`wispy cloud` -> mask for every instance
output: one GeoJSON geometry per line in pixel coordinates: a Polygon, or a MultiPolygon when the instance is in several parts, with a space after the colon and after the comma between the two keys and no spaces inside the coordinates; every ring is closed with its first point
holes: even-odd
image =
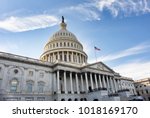
{"type": "Polygon", "coordinates": [[[139,54],[146,52],[147,52],[150,47],[150,45],[145,44],[141,44],[136,46],[120,51],[115,53],[102,56],[98,57],[98,60],[103,61],[105,62],[114,60],[129,56],[139,54]]]}
{"type": "Polygon", "coordinates": [[[105,10],[107,10],[115,17],[117,17],[119,15],[127,16],[134,15],[138,15],[146,13],[150,13],[150,1],[148,0],[90,0],[92,1],[82,3],[77,5],[72,6],[64,8],[59,11],[64,12],[70,13],[71,12],[78,13],[79,16],[80,14],[80,18],[86,20],[100,20],[102,15],[105,10]]]}
{"type": "Polygon", "coordinates": [[[69,14],[70,12],[70,14],[74,13],[75,14],[79,14],[75,16],[78,17],[83,20],[100,20],[100,14],[96,11],[95,6],[92,5],[94,4],[88,3],[82,3],[84,4],[79,4],[75,6],[71,6],[67,7],[64,8],[59,10],[60,13],[64,12],[69,14]]]}
{"type": "Polygon", "coordinates": [[[0,28],[8,31],[15,32],[20,32],[32,30],[44,28],[49,27],[56,25],[59,21],[60,20],[55,17],[56,16],[47,15],[33,15],[35,16],[22,17],[18,17],[12,16],[0,21],[0,28]]]}
{"type": "Polygon", "coordinates": [[[114,67],[112,68],[117,72],[118,72],[122,75],[124,76],[131,77],[136,80],[138,79],[147,78],[145,77],[150,77],[150,70],[149,72],[150,68],[150,61],[146,62],[142,61],[136,62],[137,61],[133,62],[132,62],[124,64],[114,67]]]}
{"type": "Polygon", "coordinates": [[[97,8],[101,11],[105,10],[103,9],[108,9],[112,14],[114,16],[118,16],[119,14],[120,12],[120,14],[129,15],[133,13],[134,14],[138,14],[150,12],[150,1],[148,0],[94,0],[97,8]]]}

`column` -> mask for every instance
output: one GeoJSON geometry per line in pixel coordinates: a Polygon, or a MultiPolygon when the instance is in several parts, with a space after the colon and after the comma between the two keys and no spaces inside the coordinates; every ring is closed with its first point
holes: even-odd
{"type": "Polygon", "coordinates": [[[49,54],[48,59],[49,62],[51,62],[51,54],[49,54]]]}
{"type": "Polygon", "coordinates": [[[115,91],[116,93],[118,90],[115,78],[113,78],[115,91]]]}
{"type": "Polygon", "coordinates": [[[52,87],[54,92],[57,93],[57,74],[55,73],[53,73],[52,77],[53,75],[53,83],[51,83],[55,86],[52,87]]]}
{"type": "Polygon", "coordinates": [[[116,79],[116,82],[118,86],[118,90],[120,90],[119,81],[120,80],[116,79]]]}
{"type": "Polygon", "coordinates": [[[74,94],[73,87],[72,76],[72,72],[70,72],[70,81],[71,89],[71,93],[74,94]]]}
{"type": "Polygon", "coordinates": [[[62,51],[62,61],[64,61],[64,51],[62,51]]]}
{"type": "Polygon", "coordinates": [[[95,73],[95,79],[96,89],[98,89],[98,86],[97,77],[95,73]]]}
{"type": "MultiPolygon", "coordinates": [[[[27,72],[28,72],[26,67],[25,69],[24,67],[24,77],[22,79],[22,84],[21,89],[22,87],[22,92],[25,93],[26,91],[26,84],[27,72]]],[[[3,79],[4,81],[2,88],[4,88],[5,90],[6,85],[5,81],[8,79],[5,78],[3,79]]],[[[8,75],[6,73],[7,71],[5,66],[4,75],[8,75]]]]}
{"type": "Polygon", "coordinates": [[[76,61],[78,64],[78,53],[76,53],[76,61]]]}
{"type": "Polygon", "coordinates": [[[57,70],[57,93],[61,93],[60,89],[60,85],[59,74],[59,70],[57,70]]]}
{"type": "Polygon", "coordinates": [[[47,62],[47,56],[46,54],[45,59],[47,62]]]}
{"type": "Polygon", "coordinates": [[[83,79],[83,75],[81,73],[81,84],[82,88],[81,89],[83,93],[84,90],[84,86],[83,79]]]}
{"type": "Polygon", "coordinates": [[[104,87],[102,85],[101,79],[101,75],[99,73],[99,82],[100,88],[104,87]]]}
{"type": "Polygon", "coordinates": [[[118,80],[119,91],[120,90],[122,89],[121,86],[120,80],[118,80]]]}
{"type": "Polygon", "coordinates": [[[69,93],[67,91],[66,78],[66,71],[64,71],[64,88],[65,94],[69,93]]]}
{"type": "Polygon", "coordinates": [[[53,62],[57,61],[56,60],[56,56],[54,52],[53,55],[54,61],[53,62]]]}
{"type": "Polygon", "coordinates": [[[58,61],[60,61],[60,56],[58,51],[57,53],[58,57],[58,61]]]}
{"type": "Polygon", "coordinates": [[[33,92],[36,93],[38,92],[38,80],[37,82],[38,78],[38,70],[35,70],[35,74],[33,75],[34,79],[34,83],[33,86],[34,84],[33,88],[33,92]]]}
{"type": "Polygon", "coordinates": [[[110,82],[113,94],[115,91],[115,90],[113,82],[112,77],[110,77],[110,82]]]}
{"type": "Polygon", "coordinates": [[[89,89],[88,86],[89,86],[88,83],[87,73],[85,71],[85,75],[86,85],[87,93],[89,89]]]}
{"type": "Polygon", "coordinates": [[[103,87],[106,88],[107,88],[106,85],[105,76],[104,74],[102,80],[103,78],[103,85],[104,83],[103,87]]]}
{"type": "Polygon", "coordinates": [[[107,84],[107,90],[110,91],[110,87],[108,77],[106,74],[107,84]]]}
{"type": "Polygon", "coordinates": [[[71,62],[74,62],[73,57],[73,53],[72,51],[72,55],[71,58],[72,56],[71,62]]]}
{"type": "Polygon", "coordinates": [[[54,59],[54,53],[52,53],[52,62],[56,61],[54,59]]]}
{"type": "Polygon", "coordinates": [[[120,84],[121,91],[123,89],[121,80],[119,80],[120,84]]]}
{"type": "Polygon", "coordinates": [[[81,53],[80,55],[80,64],[81,62],[81,53]]]}
{"type": "Polygon", "coordinates": [[[67,50],[67,62],[69,62],[69,52],[67,50]]]}
{"type": "Polygon", "coordinates": [[[90,73],[90,77],[91,85],[92,91],[94,89],[93,82],[92,73],[90,73]]]}
{"type": "Polygon", "coordinates": [[[80,94],[79,88],[78,75],[76,72],[76,83],[77,93],[80,94]]]}

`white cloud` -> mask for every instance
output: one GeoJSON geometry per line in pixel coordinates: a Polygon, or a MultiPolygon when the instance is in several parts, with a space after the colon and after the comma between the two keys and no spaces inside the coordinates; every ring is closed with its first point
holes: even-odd
{"type": "Polygon", "coordinates": [[[150,12],[150,1],[148,0],[93,0],[95,1],[95,5],[101,12],[105,9],[107,9],[111,12],[113,16],[117,16],[120,14],[118,13],[123,14],[126,16],[127,15],[134,14],[138,14],[150,12]]]}
{"type": "Polygon", "coordinates": [[[20,17],[16,17],[12,16],[4,20],[1,20],[0,23],[0,28],[6,30],[13,32],[20,32],[32,30],[43,28],[50,27],[56,25],[59,21],[56,17],[48,15],[34,15],[36,16],[20,17]]]}
{"type": "MultiPolygon", "coordinates": [[[[150,76],[150,61],[144,62],[146,61],[141,61],[141,58],[134,60],[131,62],[131,61],[127,63],[126,63],[113,67],[113,70],[120,73],[123,76],[131,77],[136,80],[137,79],[145,78],[150,76]]],[[[137,54],[146,53],[144,52],[149,52],[150,48],[150,45],[148,44],[143,43],[143,44],[138,45],[121,51],[113,54],[105,55],[107,56],[102,56],[98,58],[99,61],[103,61],[105,62],[107,61],[111,62],[110,61],[119,59],[125,57],[129,56],[133,56],[137,54]]],[[[91,60],[91,62],[94,62],[94,60],[91,60]]]]}
{"type": "Polygon", "coordinates": [[[75,6],[72,6],[61,9],[60,12],[71,13],[72,15],[72,13],[76,15],[76,18],[77,17],[78,17],[83,20],[91,20],[89,21],[94,20],[100,20],[100,14],[98,13],[93,5],[94,4],[88,3],[82,3],[84,4],[79,4],[75,6]],[[75,14],[77,13],[78,15],[75,14]]]}
{"type": "Polygon", "coordinates": [[[106,62],[106,61],[110,61],[125,57],[129,56],[143,53],[149,51],[148,49],[150,48],[150,45],[143,44],[139,44],[141,45],[138,45],[134,47],[127,49],[121,51],[113,54],[109,54],[105,56],[102,56],[98,57],[98,60],[106,62]]]}
{"type": "MultiPolygon", "coordinates": [[[[60,12],[67,13],[73,12],[75,14],[77,13],[80,18],[86,20],[100,20],[103,12],[105,11],[103,10],[107,10],[115,17],[117,17],[119,15],[128,16],[133,15],[137,15],[141,14],[148,13],[150,12],[150,0],[90,0],[92,1],[82,3],[77,5],[64,8],[60,10],[60,12]]],[[[76,16],[77,18],[77,15],[76,16]]]]}
{"type": "Polygon", "coordinates": [[[145,62],[139,61],[141,62],[134,62],[123,64],[112,68],[115,70],[115,71],[120,73],[120,74],[124,76],[131,77],[136,80],[138,79],[147,78],[145,77],[150,77],[150,61],[146,62],[145,62]]]}

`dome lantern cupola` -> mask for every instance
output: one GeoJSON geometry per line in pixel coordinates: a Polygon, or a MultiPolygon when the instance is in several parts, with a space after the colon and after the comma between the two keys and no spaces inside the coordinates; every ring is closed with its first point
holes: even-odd
{"type": "Polygon", "coordinates": [[[81,64],[87,63],[87,58],[88,58],[86,54],[83,50],[83,46],[82,45],[78,40],[75,35],[66,29],[67,25],[64,21],[64,17],[62,15],[62,20],[60,24],[61,29],[52,35],[53,36],[49,39],[44,48],[44,51],[40,58],[41,60],[46,61],[52,63],[60,62],[64,62],[74,64],[81,64]]]}
{"type": "Polygon", "coordinates": [[[66,29],[67,24],[64,22],[64,17],[62,15],[62,21],[60,25],[61,27],[61,29],[66,29]]]}

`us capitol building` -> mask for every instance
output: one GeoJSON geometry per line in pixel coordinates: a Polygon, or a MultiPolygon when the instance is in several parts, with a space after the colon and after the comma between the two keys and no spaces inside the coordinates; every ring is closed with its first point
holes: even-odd
{"type": "Polygon", "coordinates": [[[101,101],[105,100],[112,101],[129,100],[132,96],[136,95],[136,93],[133,81],[131,78],[123,77],[104,64],[103,62],[98,62],[90,64],[87,62],[88,58],[87,54],[83,50],[83,46],[79,41],[74,34],[67,30],[67,25],[64,21],[64,19],[62,16],[62,21],[60,24],[60,30],[53,34],[46,44],[44,48],[44,53],[40,56],[40,60],[7,53],[3,52],[0,52],[0,100],[3,101],[13,100],[18,101],[79,101],[101,101]]]}

